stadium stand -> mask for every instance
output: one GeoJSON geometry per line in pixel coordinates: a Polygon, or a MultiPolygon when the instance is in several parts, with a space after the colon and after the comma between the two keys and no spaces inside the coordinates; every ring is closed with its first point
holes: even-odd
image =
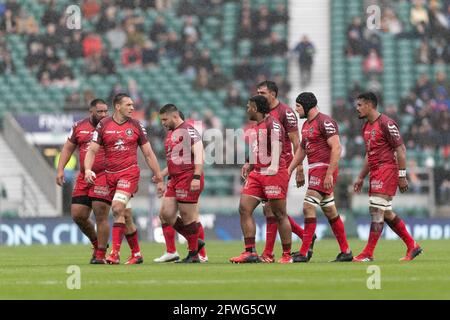
{"type": "MultiPolygon", "coordinates": [[[[39,1],[9,0],[0,7],[0,91],[3,98],[0,102],[0,118],[7,111],[17,113],[68,112],[81,110],[93,96],[107,98],[121,90],[129,91],[137,103],[138,112],[151,130],[154,147],[162,159],[163,153],[162,133],[158,131],[159,123],[155,112],[164,104],[170,102],[180,106],[185,113],[202,119],[213,113],[223,128],[242,128],[245,121],[243,105],[257,80],[274,77],[283,82],[281,96],[287,96],[287,63],[285,58],[287,51],[287,0],[255,0],[249,1],[221,0],[133,1],[112,0],[108,1],[81,1],[80,6],[83,14],[81,30],[69,30],[66,26],[65,8],[74,3],[67,0],[47,0],[39,1]]],[[[212,178],[207,189],[212,194],[231,194],[235,191],[225,179],[212,178]]]]}
{"type": "MultiPolygon", "coordinates": [[[[414,163],[422,167],[436,168],[441,173],[448,172],[450,165],[450,90],[449,82],[450,72],[450,1],[388,1],[334,0],[330,3],[332,7],[332,81],[333,113],[340,124],[344,138],[345,152],[344,167],[358,167],[361,162],[363,142],[359,136],[361,124],[357,117],[348,117],[353,113],[355,96],[362,91],[369,90],[376,92],[381,100],[380,109],[398,122],[403,133],[408,152],[408,158],[414,163]],[[377,3],[382,8],[380,28],[369,30],[366,26],[366,7],[377,3]]],[[[449,204],[449,176],[436,174],[436,195],[440,204],[449,204]]]]}

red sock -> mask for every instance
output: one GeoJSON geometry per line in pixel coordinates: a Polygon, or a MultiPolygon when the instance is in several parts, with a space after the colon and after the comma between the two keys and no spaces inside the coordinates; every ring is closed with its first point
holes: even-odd
{"type": "Polygon", "coordinates": [[[412,249],[414,247],[415,243],[414,239],[412,237],[406,228],[406,225],[405,225],[403,220],[398,216],[397,216],[391,221],[386,221],[386,222],[389,226],[403,241],[406,245],[407,245],[408,249],[412,249]]]}
{"type": "Polygon", "coordinates": [[[370,230],[370,234],[369,237],[368,242],[363,252],[369,256],[372,257],[376,246],[379,239],[382,233],[384,225],[384,222],[378,223],[372,222],[370,230]]]}
{"type": "Polygon", "coordinates": [[[245,247],[245,251],[248,252],[256,252],[255,237],[250,237],[248,238],[244,238],[245,247]]]}
{"type": "Polygon", "coordinates": [[[92,244],[95,250],[99,249],[98,248],[98,241],[96,237],[95,239],[91,241],[92,244]]]}
{"type": "Polygon", "coordinates": [[[273,254],[275,242],[276,240],[278,227],[277,226],[277,221],[275,217],[267,217],[266,220],[266,240],[265,245],[264,254],[273,254]]]}
{"type": "Polygon", "coordinates": [[[106,255],[106,248],[98,248],[96,251],[96,252],[95,256],[97,260],[101,260],[105,259],[106,255]]]}
{"type": "Polygon", "coordinates": [[[283,254],[286,254],[290,255],[291,251],[291,243],[287,243],[289,244],[282,244],[283,254]]]}
{"type": "Polygon", "coordinates": [[[129,235],[126,235],[126,238],[130,248],[133,256],[136,254],[140,254],[140,249],[137,229],[135,232],[129,235]]]}
{"type": "Polygon", "coordinates": [[[176,252],[175,235],[175,231],[173,227],[168,224],[163,224],[162,227],[163,234],[165,239],[166,249],[167,252],[170,253],[174,253],[176,252]]]}
{"type": "Polygon", "coordinates": [[[311,242],[312,244],[312,239],[316,229],[317,219],[315,218],[306,218],[304,220],[305,222],[305,226],[303,239],[302,246],[300,250],[300,254],[304,256],[307,256],[307,254],[310,248],[311,242]]]}
{"type": "Polygon", "coordinates": [[[329,223],[336,238],[339,244],[340,250],[344,253],[348,253],[349,247],[346,237],[346,234],[344,224],[340,216],[338,215],[337,217],[331,220],[329,220],[329,223]]]}
{"type": "Polygon", "coordinates": [[[186,233],[186,230],[182,220],[179,216],[172,228],[180,234],[187,239],[188,235],[188,233],[186,233]]]}
{"type": "Polygon", "coordinates": [[[112,251],[115,252],[119,253],[124,234],[125,234],[126,228],[125,224],[123,223],[114,223],[112,230],[112,251]]]}
{"type": "Polygon", "coordinates": [[[292,231],[295,234],[301,239],[303,240],[304,230],[300,225],[296,223],[296,222],[292,217],[288,215],[288,218],[291,225],[292,231]]]}
{"type": "Polygon", "coordinates": [[[190,252],[193,252],[198,250],[198,240],[199,236],[198,233],[199,233],[197,221],[192,223],[184,226],[185,231],[187,235],[188,247],[190,252]]]}
{"type": "MultiPolygon", "coordinates": [[[[204,229],[201,223],[199,221],[198,224],[198,235],[199,239],[203,240],[204,242],[205,238],[204,229]]],[[[200,255],[204,257],[206,256],[206,252],[205,245],[199,252],[200,255]]]]}

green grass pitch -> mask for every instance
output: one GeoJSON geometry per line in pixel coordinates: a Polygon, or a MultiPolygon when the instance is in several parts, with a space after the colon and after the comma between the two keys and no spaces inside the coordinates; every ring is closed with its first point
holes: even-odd
{"type": "MultiPolygon", "coordinates": [[[[60,246],[0,247],[0,299],[163,299],[168,300],[179,299],[183,300],[202,299],[292,299],[296,300],[307,299],[450,299],[450,258],[449,251],[450,241],[421,241],[424,253],[414,261],[407,263],[398,261],[406,252],[401,241],[381,241],[375,253],[375,261],[369,264],[351,263],[339,264],[327,262],[336,256],[338,248],[334,240],[317,241],[313,258],[310,263],[286,265],[272,264],[232,265],[227,259],[242,252],[242,243],[209,241],[207,246],[210,263],[204,264],[186,265],[172,264],[156,264],[151,261],[163,252],[163,244],[142,243],[142,250],[145,260],[144,265],[92,266],[87,263],[91,252],[89,246],[60,246]],[[81,290],[67,290],[67,268],[71,265],[78,265],[81,271],[81,290]],[[367,280],[371,275],[366,272],[369,265],[379,266],[381,271],[381,290],[371,290],[367,289],[367,280]]],[[[363,241],[350,240],[353,251],[356,255],[365,246],[363,241]]],[[[122,252],[123,261],[127,256],[128,248],[124,241],[122,252]]],[[[179,252],[185,253],[185,245],[178,245],[179,252]]],[[[262,244],[258,243],[258,249],[262,250],[262,244]]],[[[280,255],[278,247],[275,254],[280,255]]],[[[298,243],[293,247],[297,249],[298,243]]]]}

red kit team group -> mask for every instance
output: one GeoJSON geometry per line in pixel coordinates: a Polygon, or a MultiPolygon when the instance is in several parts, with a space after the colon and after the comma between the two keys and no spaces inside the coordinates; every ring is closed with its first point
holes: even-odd
{"type": "MultiPolygon", "coordinates": [[[[361,131],[366,149],[364,164],[353,187],[355,192],[361,192],[365,177],[369,174],[369,208],[371,223],[367,245],[359,255],[354,256],[347,241],[345,227],[334,202],[334,188],[338,179],[338,165],[341,154],[338,123],[329,116],[320,112],[315,95],[307,91],[297,96],[295,110],[304,122],[300,139],[297,116],[293,109],[279,101],[277,84],[271,81],[265,81],[257,85],[257,94],[249,99],[246,106],[248,118],[256,124],[245,133],[249,146],[249,153],[241,172],[244,181],[239,206],[240,221],[244,242],[244,252],[228,260],[233,263],[275,263],[274,248],[278,233],[281,240],[282,254],[277,263],[306,263],[311,260],[316,236],[316,210],[319,206],[330,224],[340,250],[333,262],[373,262],[375,248],[382,233],[385,222],[403,241],[408,249],[402,261],[411,261],[423,251],[411,236],[401,218],[393,212],[392,201],[398,188],[402,194],[408,190],[406,171],[406,150],[397,123],[377,110],[378,103],[376,95],[370,92],[359,95],[356,101],[356,112],[360,119],[366,119],[361,131]],[[308,186],[303,205],[304,229],[286,212],[286,201],[290,177],[294,173],[297,187],[303,187],[306,181],[303,163],[307,157],[308,186]],[[261,202],[266,220],[266,241],[262,255],[257,253],[255,244],[256,226],[252,213],[261,202]],[[303,241],[297,252],[292,252],[292,232],[303,241]]],[[[57,185],[64,185],[64,168],[75,150],[79,148],[80,170],[72,195],[71,215],[74,221],[91,242],[94,249],[90,264],[119,264],[121,244],[125,236],[132,253],[124,264],[139,264],[143,261],[132,213],[132,197],[137,192],[140,175],[137,148],[141,149],[147,164],[153,173],[152,182],[156,184],[158,196],[162,198],[160,217],[166,248],[165,253],[153,262],[207,263],[204,232],[199,213],[199,198],[204,188],[204,152],[202,137],[194,127],[186,122],[180,109],[172,104],[164,105],[159,113],[161,123],[167,130],[165,145],[167,167],[161,170],[147,137],[146,129],[133,116],[134,106],[131,97],[123,93],[115,96],[113,100],[114,114],[108,117],[108,104],[99,98],[90,103],[90,117],[75,123],[61,153],[56,179],[57,185]],[[177,232],[187,240],[189,254],[181,260],[174,243],[177,232]],[[106,254],[110,236],[109,211],[113,213],[112,242],[110,253],[106,254]],[[90,217],[91,211],[94,211],[96,227],[90,217]]]]}

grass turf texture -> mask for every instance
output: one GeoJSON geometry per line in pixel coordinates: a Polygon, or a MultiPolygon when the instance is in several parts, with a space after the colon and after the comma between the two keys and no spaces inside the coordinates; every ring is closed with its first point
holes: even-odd
{"type": "MultiPolygon", "coordinates": [[[[406,253],[402,241],[380,241],[375,253],[375,261],[371,263],[328,263],[339,252],[335,240],[317,241],[313,258],[309,264],[293,264],[289,265],[269,264],[236,265],[228,262],[229,258],[242,252],[242,242],[215,242],[211,241],[207,243],[209,263],[189,265],[169,264],[157,264],[152,262],[153,258],[160,256],[164,246],[160,244],[142,243],[142,250],[145,261],[142,265],[127,266],[123,265],[113,266],[96,265],[92,266],[88,264],[91,252],[89,246],[62,246],[0,247],[0,299],[186,299],[341,299],[450,299],[450,256],[448,252],[450,241],[421,241],[424,253],[412,262],[401,262],[397,260],[406,253]],[[68,290],[66,286],[67,279],[70,275],[66,273],[68,265],[78,265],[81,269],[81,290],[68,290]],[[370,265],[378,265],[381,269],[381,290],[369,290],[366,285],[369,275],[366,268],[370,265]]],[[[354,255],[360,252],[365,243],[361,241],[350,240],[354,255]]],[[[124,262],[129,250],[125,241],[122,250],[122,262],[124,262]]],[[[178,245],[178,251],[184,255],[185,251],[184,245],[178,245]]],[[[261,251],[263,246],[260,242],[257,247],[261,251]]],[[[280,256],[279,247],[275,255],[280,256]]],[[[298,243],[294,244],[297,251],[298,243]]]]}

